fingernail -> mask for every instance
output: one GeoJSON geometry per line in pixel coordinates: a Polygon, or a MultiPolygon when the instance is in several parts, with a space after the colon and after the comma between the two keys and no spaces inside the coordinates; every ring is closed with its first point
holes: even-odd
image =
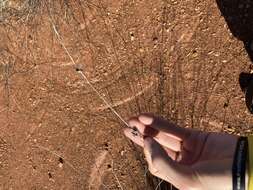
{"type": "Polygon", "coordinates": [[[128,121],[128,125],[132,128],[136,128],[136,126],[130,121],[132,120],[128,121]]]}
{"type": "Polygon", "coordinates": [[[140,120],[143,124],[147,125],[151,125],[153,121],[153,117],[152,117],[145,115],[140,115],[139,118],[139,122],[140,120]]]}

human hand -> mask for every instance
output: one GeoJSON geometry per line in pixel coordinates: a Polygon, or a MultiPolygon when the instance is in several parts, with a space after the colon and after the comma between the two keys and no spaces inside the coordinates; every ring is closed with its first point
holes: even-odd
{"type": "Polygon", "coordinates": [[[151,114],[143,114],[141,115],[130,119],[128,124],[132,127],[136,127],[142,135],[134,135],[131,129],[128,128],[124,130],[125,135],[135,143],[143,147],[145,156],[148,163],[149,169],[152,174],[172,184],[180,190],[232,190],[232,168],[235,150],[238,139],[237,136],[221,133],[205,132],[179,127],[171,122],[155,116],[151,114]]]}

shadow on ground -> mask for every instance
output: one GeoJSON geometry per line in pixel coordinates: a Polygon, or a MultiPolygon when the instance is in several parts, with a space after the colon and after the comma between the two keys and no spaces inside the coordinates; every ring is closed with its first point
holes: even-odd
{"type": "MultiPolygon", "coordinates": [[[[247,0],[216,0],[218,6],[220,10],[222,15],[225,19],[230,30],[235,37],[243,42],[245,49],[246,50],[251,61],[252,63],[253,59],[253,1],[247,0]]],[[[252,114],[253,112],[253,108],[252,104],[253,96],[253,74],[245,73],[241,73],[239,77],[239,81],[241,88],[245,94],[245,102],[247,107],[252,114]]]]}

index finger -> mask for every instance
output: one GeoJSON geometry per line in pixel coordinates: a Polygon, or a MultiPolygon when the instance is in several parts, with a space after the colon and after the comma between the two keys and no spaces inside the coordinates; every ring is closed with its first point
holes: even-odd
{"type": "Polygon", "coordinates": [[[158,117],[150,113],[145,113],[147,114],[142,114],[138,117],[139,121],[143,123],[144,125],[149,126],[157,130],[162,131],[177,138],[179,138],[179,140],[183,140],[188,137],[189,133],[190,135],[190,130],[182,127],[180,127],[173,123],[160,117],[158,117]]]}

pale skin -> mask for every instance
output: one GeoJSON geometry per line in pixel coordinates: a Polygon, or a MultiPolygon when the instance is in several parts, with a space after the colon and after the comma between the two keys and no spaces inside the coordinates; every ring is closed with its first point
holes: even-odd
{"type": "MultiPolygon", "coordinates": [[[[136,127],[141,135],[134,135],[129,128],[124,130],[125,135],[135,143],[143,148],[146,160],[148,164],[149,170],[152,174],[172,184],[180,190],[232,190],[232,167],[238,136],[221,133],[212,133],[189,129],[180,127],[173,123],[151,114],[142,114],[129,120],[129,125],[132,127],[136,127]]],[[[246,177],[246,185],[247,183],[247,175],[246,177]]]]}

